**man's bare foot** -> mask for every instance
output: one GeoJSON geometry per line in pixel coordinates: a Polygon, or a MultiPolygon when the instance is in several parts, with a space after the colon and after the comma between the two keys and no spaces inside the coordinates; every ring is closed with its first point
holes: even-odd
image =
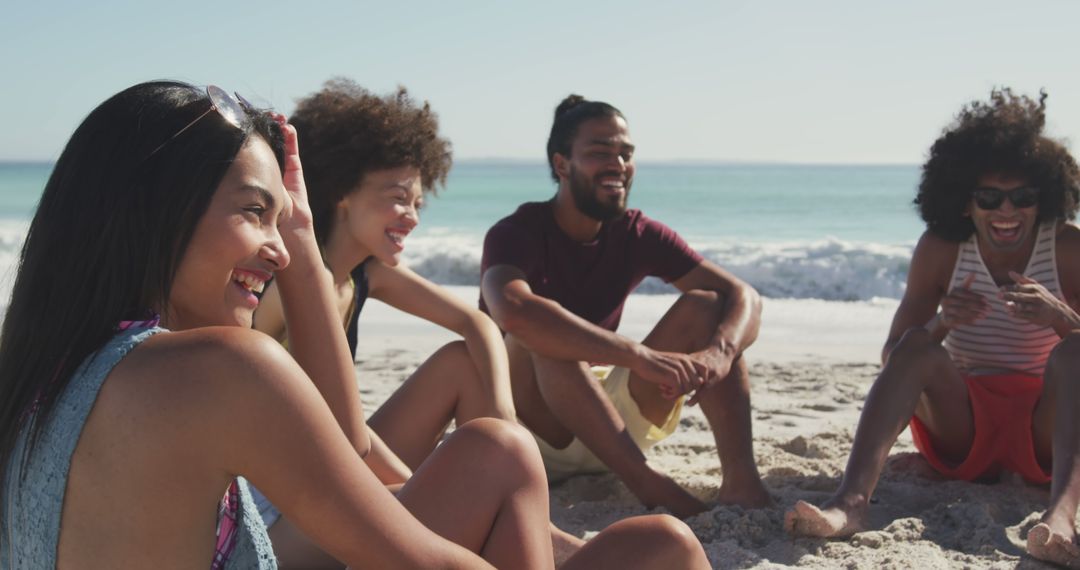
{"type": "Polygon", "coordinates": [[[732,486],[721,485],[718,495],[717,500],[720,504],[727,505],[736,505],[748,509],[755,509],[766,508],[775,506],[775,502],[763,485],[759,484],[748,489],[736,488],[732,486]]]}
{"type": "Polygon", "coordinates": [[[558,568],[584,545],[585,541],[558,528],[553,523],[549,523],[550,532],[552,541],[555,567],[558,568]]]}
{"type": "Polygon", "coordinates": [[[1040,522],[1029,531],[1026,542],[1027,551],[1032,557],[1069,568],[1080,568],[1080,548],[1074,542],[1075,533],[1070,522],[1068,532],[1056,531],[1046,522],[1040,522]]]}
{"type": "Polygon", "coordinates": [[[846,538],[864,529],[865,525],[865,506],[844,508],[840,506],[824,506],[820,508],[801,500],[795,504],[793,509],[785,513],[784,524],[785,530],[792,535],[825,538],[846,538]]]}

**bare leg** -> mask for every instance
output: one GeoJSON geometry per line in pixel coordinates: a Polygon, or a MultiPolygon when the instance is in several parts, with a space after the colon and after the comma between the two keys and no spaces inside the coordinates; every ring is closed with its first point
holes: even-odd
{"type": "Polygon", "coordinates": [[[550,568],[554,562],[548,526],[549,519],[547,485],[541,459],[530,434],[518,426],[500,420],[478,419],[463,425],[425,461],[399,493],[398,498],[424,525],[448,539],[477,552],[496,567],[513,568],[550,568]]]}
{"type": "MultiPolygon", "coordinates": [[[[435,353],[378,409],[369,422],[374,432],[380,434],[392,451],[414,469],[430,454],[442,436],[451,418],[459,425],[479,417],[494,417],[506,420],[512,419],[499,413],[500,407],[494,399],[493,391],[485,386],[473,363],[464,342],[457,341],[448,344],[435,353]]],[[[556,563],[564,561],[583,545],[584,541],[549,524],[556,563]]]]}
{"type": "Polygon", "coordinates": [[[513,418],[502,417],[494,400],[493,392],[485,387],[463,341],[454,341],[440,348],[412,374],[370,418],[368,424],[409,467],[415,470],[433,450],[452,419],[459,425],[482,416],[508,420],[513,418]]]}
{"type": "Polygon", "coordinates": [[[647,463],[644,455],[626,431],[624,422],[584,363],[551,359],[531,354],[512,337],[507,337],[514,396],[519,418],[537,434],[554,447],[563,448],[571,442],[575,435],[647,506],[664,506],[680,516],[689,516],[705,510],[705,505],[666,476],[653,470],[647,463]]]}
{"type": "MultiPolygon", "coordinates": [[[[423,463],[398,494],[399,500],[417,519],[434,532],[479,554],[498,568],[551,568],[553,559],[552,548],[549,536],[547,482],[533,438],[519,426],[500,420],[481,418],[461,426],[423,463]]],[[[269,531],[281,568],[341,568],[345,566],[329,556],[283,517],[269,531]]]]}
{"type": "Polygon", "coordinates": [[[680,521],[667,515],[652,515],[635,517],[614,523],[595,537],[561,568],[565,570],[590,569],[604,569],[621,570],[626,568],[666,570],[674,569],[698,570],[711,568],[700,543],[690,529],[680,521]]]}
{"type": "Polygon", "coordinates": [[[1072,568],[1080,568],[1080,549],[1076,544],[1075,519],[1080,500],[1080,420],[1080,387],[1077,383],[1077,372],[1080,368],[1080,334],[1072,333],[1061,342],[1052,354],[1045,372],[1043,394],[1033,416],[1033,434],[1041,462],[1046,463],[1045,450],[1052,446],[1053,451],[1051,492],[1048,507],[1039,524],[1032,528],[1027,537],[1027,550],[1034,557],[1072,568]]]}
{"type": "Polygon", "coordinates": [[[549,532],[551,536],[555,567],[559,568],[585,545],[586,541],[559,528],[552,522],[549,523],[549,532]]]}
{"type": "Polygon", "coordinates": [[[533,432],[554,447],[560,449],[564,448],[572,442],[574,435],[556,416],[545,401],[536,377],[532,353],[511,335],[507,334],[505,338],[507,348],[514,404],[519,420],[533,432]]]}
{"type": "MultiPolygon", "coordinates": [[[[714,435],[723,472],[719,497],[720,503],[735,504],[748,508],[769,506],[774,502],[762,483],[753,454],[749,378],[745,361],[741,357],[734,365],[728,377],[701,390],[699,394],[700,403],[714,435]]],[[[723,317],[723,302],[715,292],[694,290],[682,295],[658,323],[643,342],[647,346],[661,351],[691,353],[705,349],[723,317]]],[[[631,393],[645,417],[657,425],[661,425],[672,409],[673,402],[664,398],[656,386],[631,374],[630,381],[631,393]]]]}
{"type": "Polygon", "coordinates": [[[800,500],[785,516],[785,527],[791,534],[823,537],[848,536],[864,528],[869,500],[876,486],[889,451],[913,414],[919,417],[933,435],[939,453],[951,460],[962,461],[970,448],[974,435],[974,426],[966,384],[942,347],[932,342],[926,330],[912,329],[906,333],[893,351],[887,364],[870,390],[859,422],[848,463],[840,486],[834,495],[819,508],[800,500]]]}
{"type": "Polygon", "coordinates": [[[306,536],[303,532],[284,517],[280,517],[268,530],[269,535],[274,552],[278,560],[278,567],[284,570],[299,569],[312,570],[332,569],[337,570],[346,566],[326,553],[312,540],[306,536]]]}
{"type": "Polygon", "coordinates": [[[719,494],[719,502],[729,504],[735,504],[748,508],[758,508],[770,506],[774,504],[759,475],[753,453],[751,419],[749,377],[745,360],[740,357],[727,378],[702,390],[700,396],[700,404],[713,431],[723,472],[723,478],[719,494]]]}
{"type": "MultiPolygon", "coordinates": [[[[482,452],[458,450],[458,457],[438,466],[436,455],[420,469],[398,496],[402,502],[424,524],[441,535],[478,552],[496,567],[517,568],[552,567],[552,551],[543,528],[548,516],[546,482],[533,439],[521,429],[495,425],[481,432],[475,447],[481,449],[494,439],[499,443],[492,454],[476,456],[482,452]],[[452,481],[457,495],[448,498],[447,481],[452,481]],[[462,513],[474,515],[469,525],[462,525],[462,513]],[[492,513],[486,518],[479,513],[492,513]],[[470,459],[462,462],[460,455],[470,459]]],[[[582,568],[705,569],[709,564],[699,541],[684,523],[666,515],[632,517],[605,529],[567,560],[561,567],[570,570],[582,568]]],[[[470,428],[485,420],[477,420],[465,426],[470,428]]],[[[450,440],[439,451],[450,446],[450,440]]]]}

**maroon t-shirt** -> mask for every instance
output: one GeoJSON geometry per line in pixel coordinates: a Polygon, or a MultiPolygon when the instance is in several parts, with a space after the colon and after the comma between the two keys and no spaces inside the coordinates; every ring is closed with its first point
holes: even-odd
{"type": "MultiPolygon", "coordinates": [[[[657,276],[668,282],[680,279],[703,260],[676,232],[660,222],[650,219],[636,209],[628,209],[620,219],[604,223],[595,241],[584,243],[574,241],[559,228],[555,220],[552,202],[534,202],[521,205],[516,212],[496,223],[487,233],[484,244],[481,272],[498,265],[511,265],[521,270],[534,293],[557,302],[567,310],[603,328],[614,331],[618,326],[626,298],[646,276],[657,276]]],[[[481,296],[480,309],[489,312],[481,296]]]]}

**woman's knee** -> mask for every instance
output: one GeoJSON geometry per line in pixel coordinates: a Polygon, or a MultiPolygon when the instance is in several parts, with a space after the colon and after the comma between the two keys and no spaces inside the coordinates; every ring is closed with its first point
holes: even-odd
{"type": "Polygon", "coordinates": [[[923,391],[932,389],[957,377],[957,370],[946,350],[932,338],[928,331],[920,327],[916,327],[905,332],[890,353],[885,368],[875,381],[875,385],[881,383],[903,386],[905,390],[914,390],[923,391]]]}
{"type": "Polygon", "coordinates": [[[949,362],[948,354],[940,344],[934,341],[929,332],[921,327],[913,327],[905,332],[890,353],[889,358],[889,364],[919,365],[923,366],[941,364],[949,362]]]}
{"type": "Polygon", "coordinates": [[[1080,376],[1077,372],[1080,368],[1080,332],[1073,331],[1069,333],[1055,346],[1048,359],[1044,375],[1044,380],[1048,388],[1066,385],[1070,386],[1076,383],[1076,379],[1080,376]]]}
{"type": "Polygon", "coordinates": [[[439,348],[431,357],[432,360],[438,360],[441,364],[457,368],[464,364],[473,369],[471,358],[466,344],[464,340],[456,340],[448,343],[439,348]]]}
{"type": "Polygon", "coordinates": [[[532,435],[522,427],[513,422],[491,418],[478,418],[465,423],[455,431],[455,437],[467,440],[474,447],[479,459],[490,466],[490,471],[499,474],[501,479],[534,480],[546,486],[546,475],[537,445],[532,435]]]}
{"type": "Polygon", "coordinates": [[[694,552],[702,549],[700,541],[689,526],[681,520],[670,515],[653,515],[651,523],[654,532],[663,537],[664,544],[669,544],[677,552],[694,552]]]}
{"type": "Polygon", "coordinates": [[[690,528],[682,521],[670,515],[646,515],[623,520],[611,527],[624,536],[622,538],[626,543],[635,545],[655,557],[654,561],[659,567],[670,568],[689,568],[708,567],[707,559],[700,541],[690,528]]]}
{"type": "Polygon", "coordinates": [[[1069,369],[1076,370],[1078,365],[1080,365],[1080,331],[1072,331],[1065,336],[1055,347],[1051,353],[1049,362],[1050,364],[1059,366],[1067,370],[1069,369]]]}
{"type": "Polygon", "coordinates": [[[479,390],[483,392],[490,391],[483,386],[481,375],[469,352],[468,347],[464,340],[457,340],[445,344],[433,354],[429,361],[436,366],[442,381],[452,381],[459,392],[475,392],[479,390]]]}

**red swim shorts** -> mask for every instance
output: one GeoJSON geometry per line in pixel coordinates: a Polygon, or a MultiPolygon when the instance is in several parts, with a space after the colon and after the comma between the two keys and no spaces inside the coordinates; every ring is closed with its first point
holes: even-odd
{"type": "Polygon", "coordinates": [[[931,433],[917,417],[912,417],[910,424],[911,433],[917,449],[937,471],[950,478],[969,481],[995,474],[1002,469],[1015,472],[1031,483],[1043,484],[1050,482],[1051,477],[1040,465],[1036,458],[1031,427],[1034,409],[1042,393],[1043,380],[1039,377],[1023,374],[965,376],[972,408],[975,431],[973,443],[968,455],[960,465],[950,466],[939,457],[933,446],[931,433]]]}

